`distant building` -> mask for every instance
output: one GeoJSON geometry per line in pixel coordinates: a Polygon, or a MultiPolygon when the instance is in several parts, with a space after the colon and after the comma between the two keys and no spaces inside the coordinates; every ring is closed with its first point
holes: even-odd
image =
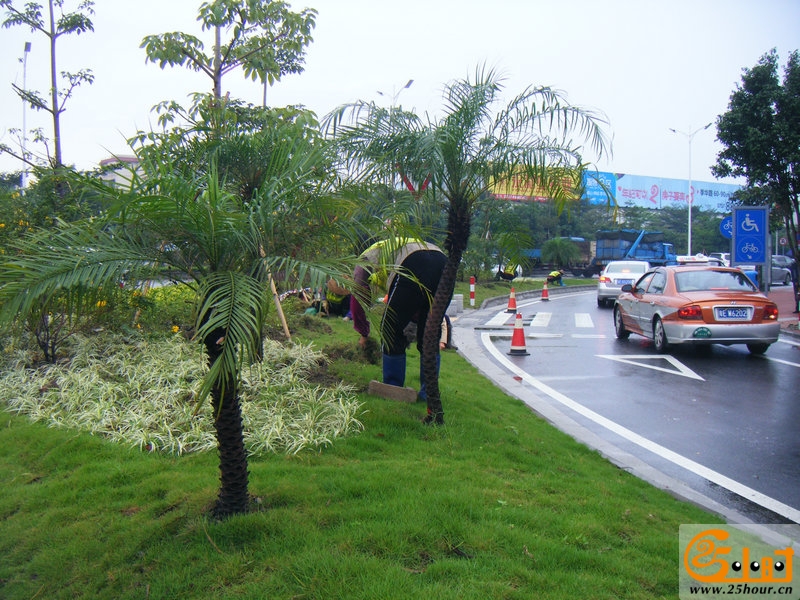
{"type": "Polygon", "coordinates": [[[117,156],[101,160],[99,164],[100,170],[100,178],[106,181],[110,181],[117,185],[130,185],[131,170],[138,171],[138,158],[131,156],[117,156]]]}

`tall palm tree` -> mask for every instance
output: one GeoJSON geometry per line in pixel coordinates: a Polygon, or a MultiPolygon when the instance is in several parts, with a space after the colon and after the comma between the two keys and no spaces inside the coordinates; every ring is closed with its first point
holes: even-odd
{"type": "Polygon", "coordinates": [[[67,296],[73,311],[90,305],[104,287],[114,286],[124,278],[135,281],[168,276],[194,289],[197,298],[196,338],[203,344],[209,366],[200,399],[211,398],[219,453],[220,489],[212,514],[219,518],[247,511],[249,505],[247,456],[237,387],[242,367],[259,359],[263,323],[267,308],[267,277],[274,272],[292,272],[319,285],[333,269],[315,255],[312,262],[304,261],[299,250],[319,237],[327,244],[332,211],[322,200],[328,163],[320,138],[305,134],[306,126],[290,120],[259,131],[219,133],[209,137],[174,134],[164,144],[138,151],[142,162],[130,174],[130,184],[123,189],[108,187],[95,179],[82,182],[110,202],[106,219],[64,225],[61,229],[36,233],[20,242],[18,254],[4,260],[0,268],[0,320],[10,322],[23,317],[52,298],[67,296]],[[257,155],[260,175],[245,177],[244,161],[257,155]],[[227,163],[227,178],[221,174],[220,162],[227,163]],[[249,194],[239,193],[247,178],[249,194]],[[296,227],[295,239],[283,234],[296,227]]]}
{"type": "Polygon", "coordinates": [[[437,361],[439,327],[454,290],[458,267],[468,243],[473,212],[479,199],[490,191],[492,185],[520,175],[538,183],[560,207],[572,197],[562,186],[561,179],[565,169],[579,173],[586,167],[583,157],[584,148],[572,138],[576,135],[600,157],[611,149],[603,129],[604,119],[596,113],[568,104],[563,94],[548,87],[529,87],[502,107],[500,98],[504,88],[502,78],[493,70],[479,67],[473,79],[456,80],[445,87],[442,117],[423,117],[395,108],[388,110],[373,103],[358,102],[340,107],[326,117],[323,129],[337,140],[343,171],[361,182],[387,176],[387,172],[397,168],[402,179],[418,191],[425,185],[426,193],[441,202],[447,215],[447,228],[443,245],[448,259],[434,296],[426,325],[422,356],[430,414],[443,414],[438,382],[437,361]]]}

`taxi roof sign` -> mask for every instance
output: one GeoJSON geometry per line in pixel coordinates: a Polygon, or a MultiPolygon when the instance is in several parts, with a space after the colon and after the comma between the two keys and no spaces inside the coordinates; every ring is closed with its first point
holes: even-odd
{"type": "Polygon", "coordinates": [[[725,266],[723,261],[721,259],[714,257],[710,257],[701,253],[694,255],[680,255],[676,257],[677,264],[682,265],[714,266],[725,266]]]}

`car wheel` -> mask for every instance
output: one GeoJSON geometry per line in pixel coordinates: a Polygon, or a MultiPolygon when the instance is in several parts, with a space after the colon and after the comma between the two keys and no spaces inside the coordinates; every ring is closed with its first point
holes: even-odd
{"type": "Polygon", "coordinates": [[[605,301],[602,299],[598,297],[597,300],[597,306],[602,308],[603,307],[605,306],[605,301]]]}
{"type": "Polygon", "coordinates": [[[653,324],[653,340],[655,348],[658,353],[665,353],[667,350],[669,345],[662,321],[658,318],[656,318],[653,324]]]}
{"type": "Polygon", "coordinates": [[[750,353],[758,355],[764,354],[768,348],[770,344],[762,343],[752,343],[746,345],[750,353]]]}
{"type": "Polygon", "coordinates": [[[615,307],[613,318],[614,318],[615,334],[618,339],[628,339],[631,333],[625,329],[620,309],[615,307]]]}
{"type": "Polygon", "coordinates": [[[784,280],[784,285],[788,286],[791,285],[792,281],[791,275],[787,274],[784,280]]]}

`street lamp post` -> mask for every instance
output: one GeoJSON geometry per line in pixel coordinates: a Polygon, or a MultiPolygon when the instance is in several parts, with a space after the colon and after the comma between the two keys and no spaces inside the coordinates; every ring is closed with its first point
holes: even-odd
{"type": "MultiPolygon", "coordinates": [[[[392,89],[391,102],[389,109],[389,125],[392,131],[394,127],[393,118],[394,109],[398,98],[402,91],[409,88],[413,84],[414,80],[410,78],[407,83],[398,90],[392,89]]],[[[390,168],[391,172],[391,182],[390,182],[392,198],[392,202],[394,202],[395,186],[395,169],[393,164],[390,168]]],[[[377,94],[381,96],[388,97],[388,94],[377,89],[377,94]]]]}
{"type": "Polygon", "coordinates": [[[692,201],[693,197],[692,188],[692,142],[696,134],[709,128],[714,123],[710,122],[708,124],[693,131],[687,133],[670,127],[670,131],[687,137],[689,148],[689,175],[687,201],[688,211],[688,228],[687,255],[691,256],[692,252],[692,201]]]}
{"type": "MultiPolygon", "coordinates": [[[[393,86],[392,97],[391,95],[392,102],[390,106],[390,113],[392,112],[399,96],[402,91],[409,88],[413,84],[414,80],[410,78],[407,83],[402,87],[398,90],[396,92],[393,86]]],[[[377,93],[382,96],[389,96],[385,92],[378,90],[377,93]]]]}

